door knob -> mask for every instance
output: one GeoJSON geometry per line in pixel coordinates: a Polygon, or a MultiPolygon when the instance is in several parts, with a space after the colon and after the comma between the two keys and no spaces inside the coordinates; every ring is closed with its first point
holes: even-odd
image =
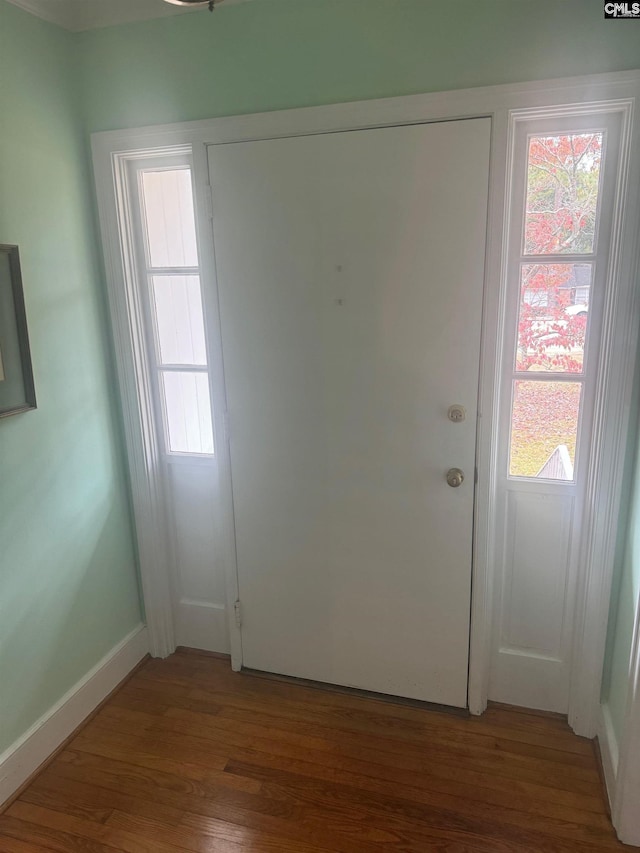
{"type": "Polygon", "coordinates": [[[455,488],[459,487],[463,483],[464,479],[464,474],[462,470],[458,468],[452,468],[447,471],[446,478],[447,482],[450,487],[455,488]]]}

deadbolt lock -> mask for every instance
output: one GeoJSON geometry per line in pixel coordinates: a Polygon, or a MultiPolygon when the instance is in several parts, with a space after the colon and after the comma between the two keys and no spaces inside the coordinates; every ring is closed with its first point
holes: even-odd
{"type": "Polygon", "coordinates": [[[466,411],[463,405],[455,404],[450,406],[448,410],[448,416],[449,420],[455,423],[459,423],[465,420],[466,416],[466,411]]]}
{"type": "Polygon", "coordinates": [[[446,478],[447,482],[450,487],[455,488],[459,487],[463,483],[464,479],[464,474],[462,470],[458,468],[452,468],[447,471],[446,478]]]}

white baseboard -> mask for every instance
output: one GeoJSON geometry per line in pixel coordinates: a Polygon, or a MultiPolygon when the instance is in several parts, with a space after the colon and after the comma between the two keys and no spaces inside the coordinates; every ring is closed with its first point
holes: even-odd
{"type": "Polygon", "coordinates": [[[615,795],[619,756],[618,744],[608,704],[600,704],[600,709],[598,717],[597,735],[602,761],[609,803],[612,810],[615,795]]]}
{"type": "Polygon", "coordinates": [[[0,756],[0,806],[9,799],[65,740],[131,671],[149,650],[146,626],[140,625],[115,646],[109,653],[78,682],[22,736],[0,756]]]}

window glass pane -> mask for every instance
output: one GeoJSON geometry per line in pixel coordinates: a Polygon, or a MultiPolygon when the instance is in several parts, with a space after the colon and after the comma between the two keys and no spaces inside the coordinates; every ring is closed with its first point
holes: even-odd
{"type": "Polygon", "coordinates": [[[203,314],[199,276],[152,276],[152,308],[154,309],[159,349],[160,362],[164,364],[182,364],[207,365],[203,314]]]}
{"type": "Polygon", "coordinates": [[[174,452],[212,454],[214,450],[208,375],[204,372],[182,372],[162,371],[161,375],[165,406],[168,435],[168,448],[174,452]]]}
{"type": "Polygon", "coordinates": [[[574,253],[591,253],[594,245],[603,137],[602,132],[532,137],[529,144],[525,225],[525,254],[574,253]]]}
{"type": "Polygon", "coordinates": [[[592,270],[591,264],[523,264],[521,268],[521,289],[516,360],[516,369],[520,371],[548,371],[582,373],[589,304],[592,270]]]}
{"type": "Polygon", "coordinates": [[[189,266],[194,267],[198,265],[193,201],[190,169],[176,169],[163,171],[141,171],[143,210],[143,220],[145,224],[150,266],[155,267],[176,267],[189,266]]]}
{"type": "Polygon", "coordinates": [[[576,382],[543,382],[515,380],[511,430],[510,455],[510,474],[514,476],[533,477],[560,480],[574,480],[573,471],[582,385],[576,382]]]}

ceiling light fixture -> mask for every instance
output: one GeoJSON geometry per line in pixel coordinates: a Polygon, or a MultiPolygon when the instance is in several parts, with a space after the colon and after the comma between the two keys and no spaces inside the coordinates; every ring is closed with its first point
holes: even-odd
{"type": "MultiPolygon", "coordinates": [[[[213,11],[216,4],[216,0],[166,0],[164,1],[173,5],[188,7],[208,7],[210,11],[213,11]]],[[[221,0],[217,1],[221,3],[221,0]]]]}

